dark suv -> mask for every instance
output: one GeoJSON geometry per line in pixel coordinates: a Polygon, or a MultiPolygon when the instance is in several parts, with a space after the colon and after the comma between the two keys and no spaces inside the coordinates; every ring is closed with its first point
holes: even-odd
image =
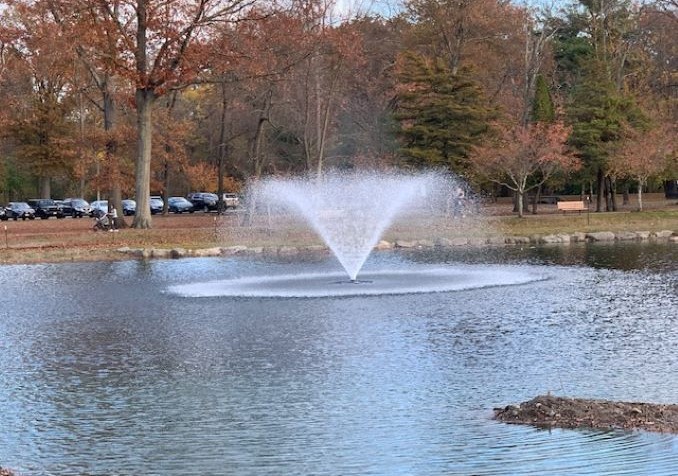
{"type": "Polygon", "coordinates": [[[26,202],[35,210],[35,216],[43,219],[47,219],[51,217],[64,218],[63,210],[58,206],[54,200],[50,199],[31,199],[26,202]]]}
{"type": "MultiPolygon", "coordinates": [[[[81,198],[67,198],[60,202],[61,210],[64,216],[71,216],[74,218],[81,218],[85,216],[89,216],[91,212],[91,208],[89,203],[85,200],[81,198]]],[[[57,205],[59,206],[58,200],[57,205]]]]}
{"type": "Polygon", "coordinates": [[[187,198],[192,203],[195,210],[202,210],[206,212],[212,210],[216,210],[218,203],[218,196],[215,194],[206,192],[190,193],[187,198]]]}
{"type": "Polygon", "coordinates": [[[3,221],[9,220],[10,218],[16,221],[20,218],[23,220],[29,219],[32,220],[35,218],[35,212],[27,203],[23,202],[11,202],[1,211],[3,212],[0,217],[3,221]]]}

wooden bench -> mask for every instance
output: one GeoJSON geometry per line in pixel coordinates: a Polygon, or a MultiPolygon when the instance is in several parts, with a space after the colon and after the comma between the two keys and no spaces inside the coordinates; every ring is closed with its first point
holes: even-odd
{"type": "Polygon", "coordinates": [[[564,212],[571,211],[576,211],[580,212],[588,209],[586,202],[582,201],[558,201],[557,204],[557,209],[564,212]]]}

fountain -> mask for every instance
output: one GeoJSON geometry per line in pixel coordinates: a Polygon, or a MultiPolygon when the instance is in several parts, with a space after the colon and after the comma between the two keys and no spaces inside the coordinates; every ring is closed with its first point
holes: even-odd
{"type": "Polygon", "coordinates": [[[459,180],[439,173],[330,172],[319,178],[269,178],[257,183],[250,191],[249,202],[259,211],[268,215],[268,227],[272,230],[277,228],[276,222],[289,223],[289,214],[295,217],[302,217],[322,239],[341,265],[344,274],[304,269],[285,272],[279,275],[267,271],[266,275],[246,276],[217,281],[192,283],[170,286],[169,291],[187,297],[244,296],[251,297],[317,297],[429,293],[495,286],[522,284],[544,278],[532,272],[517,267],[477,266],[434,267],[395,263],[388,269],[364,271],[363,266],[385,231],[399,220],[408,220],[408,226],[427,232],[429,218],[436,215],[451,224],[451,200],[463,186],[459,180]],[[362,285],[358,286],[336,286],[345,283],[362,285]]]}
{"type": "Polygon", "coordinates": [[[415,213],[428,212],[423,207],[426,201],[438,200],[449,185],[442,175],[433,173],[408,174],[375,172],[349,173],[332,172],[317,178],[268,179],[257,185],[253,192],[258,200],[271,207],[281,206],[289,208],[303,217],[320,236],[336,257],[348,275],[351,283],[359,283],[358,274],[372,250],[379,241],[384,232],[402,212],[415,213]]]}

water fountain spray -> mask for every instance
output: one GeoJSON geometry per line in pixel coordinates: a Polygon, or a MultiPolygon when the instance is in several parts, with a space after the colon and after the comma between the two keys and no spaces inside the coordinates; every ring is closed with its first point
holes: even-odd
{"type": "Polygon", "coordinates": [[[372,172],[353,172],[349,173],[331,172],[317,178],[270,178],[258,183],[255,191],[257,199],[271,206],[284,206],[303,217],[324,241],[336,257],[348,275],[351,283],[359,283],[358,274],[372,250],[376,246],[384,232],[401,212],[422,208],[426,202],[443,190],[444,181],[441,175],[432,172],[415,174],[372,172]]]}

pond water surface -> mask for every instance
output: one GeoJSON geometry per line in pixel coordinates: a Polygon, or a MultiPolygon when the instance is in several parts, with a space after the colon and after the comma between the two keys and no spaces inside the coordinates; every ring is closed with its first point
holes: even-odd
{"type": "Polygon", "coordinates": [[[625,431],[543,430],[494,422],[491,409],[548,392],[565,396],[678,404],[678,246],[667,244],[620,244],[436,252],[376,253],[368,260],[366,273],[429,268],[495,273],[499,269],[535,277],[508,285],[463,287],[441,292],[284,298],[228,296],[195,297],[173,293],[172,286],[265,276],[336,272],[340,266],[330,257],[184,259],[164,261],[0,266],[0,465],[30,475],[675,475],[678,467],[678,436],[625,431]]]}

